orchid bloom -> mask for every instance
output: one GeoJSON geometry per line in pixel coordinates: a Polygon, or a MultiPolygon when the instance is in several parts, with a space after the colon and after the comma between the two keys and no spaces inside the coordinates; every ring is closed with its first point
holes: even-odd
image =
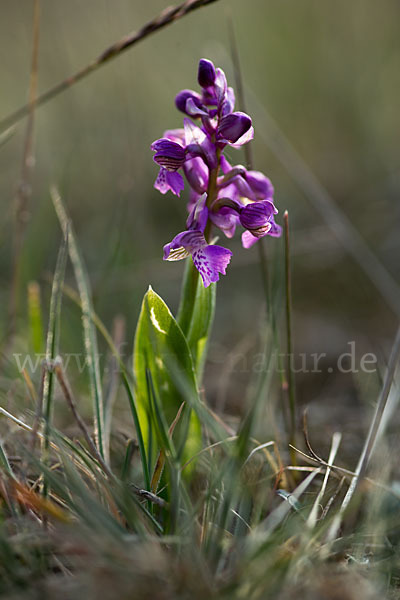
{"type": "Polygon", "coordinates": [[[173,261],[191,256],[194,264],[201,276],[205,287],[219,280],[219,275],[225,273],[232,254],[229,249],[210,243],[210,227],[217,227],[229,238],[233,237],[237,226],[242,226],[245,230],[242,235],[242,246],[248,249],[261,238],[266,236],[279,237],[283,229],[274,221],[278,211],[273,201],[274,189],[269,179],[261,172],[247,169],[241,165],[231,166],[223,153],[226,148],[239,148],[253,139],[254,133],[251,118],[241,111],[234,111],[235,97],[233,89],[228,86],[224,72],[207,59],[201,59],[198,68],[198,82],[202,91],[187,89],[180,91],[175,99],[175,106],[186,115],[183,122],[184,128],[165,131],[163,137],[152,143],[151,148],[155,153],[153,158],[160,168],[154,187],[164,194],[169,190],[178,197],[184,188],[183,173],[189,186],[190,198],[188,206],[189,214],[186,225],[187,229],[174,237],[172,241],[164,246],[164,260],[173,261]]]}

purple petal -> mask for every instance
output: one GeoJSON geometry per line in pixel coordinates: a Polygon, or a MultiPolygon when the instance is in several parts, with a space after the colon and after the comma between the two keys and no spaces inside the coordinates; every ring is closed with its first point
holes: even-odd
{"type": "Polygon", "coordinates": [[[191,187],[189,190],[189,201],[187,205],[187,209],[189,213],[191,212],[194,206],[198,201],[201,195],[196,192],[191,187]]]}
{"type": "Polygon", "coordinates": [[[241,165],[236,165],[228,170],[230,171],[225,172],[223,176],[218,177],[217,181],[218,187],[223,187],[235,181],[238,175],[245,175],[246,171],[245,167],[241,165]]]}
{"type": "Polygon", "coordinates": [[[155,156],[153,158],[154,161],[161,166],[170,171],[176,171],[184,164],[186,151],[181,145],[167,138],[163,138],[158,140],[157,140],[151,145],[151,149],[156,152],[155,156]]]}
{"type": "Polygon", "coordinates": [[[206,205],[207,198],[207,194],[204,193],[193,206],[191,211],[187,219],[186,224],[188,230],[195,230],[203,232],[207,223],[208,217],[208,209],[206,205]]]}
{"type": "Polygon", "coordinates": [[[221,141],[233,144],[239,140],[251,127],[251,118],[243,112],[236,112],[235,113],[231,113],[222,118],[218,130],[218,136],[221,140],[221,141]]]}
{"type": "Polygon", "coordinates": [[[257,198],[251,188],[246,181],[242,176],[236,176],[235,178],[234,176],[232,183],[234,183],[237,189],[240,196],[240,197],[250,199],[248,200],[256,201],[257,198]]]}
{"type": "Polygon", "coordinates": [[[254,137],[254,128],[251,126],[249,130],[240,137],[237,141],[237,142],[229,144],[233,147],[233,148],[238,149],[243,145],[247,143],[253,139],[254,137]]]}
{"type": "Polygon", "coordinates": [[[262,173],[258,171],[247,171],[244,176],[246,180],[253,192],[257,200],[260,200],[272,198],[274,193],[274,189],[272,184],[270,180],[262,173]]]}
{"type": "Polygon", "coordinates": [[[282,233],[282,228],[280,225],[276,224],[274,219],[272,216],[271,221],[271,228],[268,233],[268,235],[275,237],[280,237],[282,233]]]}
{"type": "Polygon", "coordinates": [[[186,113],[186,104],[188,99],[191,98],[196,106],[200,108],[202,107],[202,99],[200,95],[196,92],[192,90],[186,89],[178,93],[175,99],[175,105],[181,112],[186,113]]]}
{"type": "Polygon", "coordinates": [[[235,103],[235,96],[234,91],[232,87],[228,87],[225,99],[222,104],[221,110],[221,114],[222,116],[226,116],[228,114],[232,113],[235,103]]]}
{"type": "Polygon", "coordinates": [[[208,112],[202,108],[198,107],[194,101],[193,98],[189,97],[186,102],[186,109],[184,112],[192,117],[200,116],[204,116],[208,117],[208,112]]]}
{"type": "Polygon", "coordinates": [[[204,132],[198,127],[193,124],[189,119],[185,118],[184,121],[185,135],[186,149],[189,154],[195,156],[202,156],[208,166],[212,169],[216,167],[218,163],[216,155],[216,148],[204,132]]]}
{"type": "Polygon", "coordinates": [[[184,181],[182,177],[179,173],[175,172],[170,172],[161,166],[159,173],[155,182],[154,187],[158,190],[163,194],[170,190],[171,192],[179,197],[181,192],[184,188],[184,181]]]}
{"type": "Polygon", "coordinates": [[[249,231],[246,231],[242,233],[242,245],[245,249],[249,249],[251,247],[260,239],[252,235],[249,231]]]}
{"type": "Polygon", "coordinates": [[[208,183],[208,174],[209,172],[206,165],[201,157],[195,157],[195,158],[188,160],[184,164],[183,169],[187,180],[189,184],[196,192],[200,194],[204,193],[207,189],[208,183]]]}
{"type": "Polygon", "coordinates": [[[217,212],[210,212],[209,215],[210,219],[228,238],[232,238],[234,235],[236,227],[239,223],[239,218],[237,214],[232,210],[227,207],[223,207],[217,212]]]}
{"type": "Polygon", "coordinates": [[[201,276],[205,287],[208,287],[210,284],[219,280],[219,273],[226,275],[226,268],[230,261],[232,255],[231,251],[220,246],[212,245],[208,245],[192,253],[194,264],[201,276]]]}
{"type": "Polygon", "coordinates": [[[222,187],[219,191],[217,198],[228,198],[232,199],[236,203],[240,204],[240,196],[236,185],[234,181],[231,181],[226,185],[222,187]]]}
{"type": "Polygon", "coordinates": [[[201,120],[203,128],[203,129],[209,136],[213,136],[216,132],[216,119],[214,119],[209,116],[207,116],[201,115],[201,120]]]}
{"type": "Polygon", "coordinates": [[[206,88],[210,87],[215,83],[216,73],[214,65],[210,60],[204,59],[199,60],[198,75],[198,82],[201,87],[206,88]]]}
{"type": "Polygon", "coordinates": [[[227,84],[225,75],[223,70],[217,67],[216,71],[216,75],[214,85],[215,94],[218,104],[221,105],[225,99],[227,91],[227,84]]]}
{"type": "Polygon", "coordinates": [[[193,230],[187,230],[176,235],[171,242],[165,245],[163,249],[163,260],[174,261],[184,259],[194,252],[198,251],[207,246],[207,243],[202,232],[193,230]]]}
{"type": "Polygon", "coordinates": [[[269,201],[260,201],[247,205],[241,212],[240,217],[240,221],[243,227],[251,232],[256,237],[262,237],[268,233],[272,226],[271,219],[275,210],[273,203],[269,201]]]}
{"type": "Polygon", "coordinates": [[[185,136],[184,129],[182,128],[178,128],[176,129],[168,130],[164,132],[163,137],[175,142],[179,143],[180,145],[184,146],[185,140],[185,136]]]}
{"type": "MultiPolygon", "coordinates": [[[[218,105],[218,101],[216,97],[215,92],[214,85],[213,87],[207,88],[203,88],[202,100],[202,104],[208,106],[216,106],[218,105]]],[[[214,108],[212,112],[210,110],[211,116],[215,116],[214,112],[214,110],[216,114],[218,111],[214,108]]]]}
{"type": "Polygon", "coordinates": [[[222,153],[220,160],[220,166],[223,173],[226,174],[230,171],[232,167],[224,155],[222,153]]]}

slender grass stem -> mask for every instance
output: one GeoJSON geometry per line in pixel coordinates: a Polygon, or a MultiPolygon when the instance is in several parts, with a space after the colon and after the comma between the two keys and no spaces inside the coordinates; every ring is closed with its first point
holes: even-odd
{"type": "Polygon", "coordinates": [[[83,420],[78,412],[75,400],[65,373],[62,367],[61,361],[56,359],[54,365],[54,372],[61,388],[65,399],[75,419],[78,426],[81,431],[88,446],[92,454],[99,463],[101,467],[108,477],[113,478],[113,474],[105,462],[92,439],[83,420]]]}
{"type": "Polygon", "coordinates": [[[328,540],[332,540],[336,537],[344,513],[348,507],[353,497],[356,490],[363,478],[374,448],[378,432],[382,421],[382,417],[387,404],[390,390],[394,379],[395,373],[400,361],[400,328],[399,326],[390,357],[386,375],[371,424],[356,468],[355,472],[341,506],[332,523],[328,533],[328,540]]]}
{"type": "MultiPolygon", "coordinates": [[[[143,39],[171,24],[195,10],[213,3],[219,0],[186,0],[186,1],[174,7],[167,8],[156,17],[147,23],[137,32],[133,32],[128,34],[106,49],[100,55],[87,65],[75,73],[57,84],[36,98],[34,106],[38,107],[48,102],[92,73],[111,60],[117,57],[143,39]]],[[[28,103],[4,118],[0,122],[0,132],[4,131],[16,123],[29,114],[31,104],[28,103]]]]}
{"type": "Polygon", "coordinates": [[[9,326],[8,335],[11,339],[15,332],[18,309],[18,290],[20,282],[21,266],[21,259],[26,227],[28,220],[28,210],[31,194],[30,180],[34,163],[33,146],[34,117],[36,102],[38,74],[39,34],[40,16],[40,0],[34,1],[32,54],[29,90],[29,101],[25,108],[28,116],[24,144],[20,179],[15,199],[15,227],[14,238],[12,278],[9,305],[9,326]]]}
{"type": "MultiPolygon", "coordinates": [[[[43,411],[45,424],[44,429],[43,460],[47,462],[50,446],[50,434],[53,403],[53,394],[54,380],[52,370],[47,369],[47,364],[51,364],[58,352],[62,297],[62,286],[64,278],[67,257],[69,228],[68,223],[64,232],[64,238],[61,244],[58,256],[53,280],[50,304],[50,310],[46,346],[46,359],[43,368],[40,390],[39,400],[37,409],[39,414],[43,411]]],[[[44,497],[48,493],[46,477],[43,488],[44,497]]],[[[38,426],[38,423],[33,429],[38,426]]]]}
{"type": "Polygon", "coordinates": [[[92,300],[89,279],[77,242],[74,232],[70,223],[68,215],[58,190],[53,186],[51,189],[51,197],[64,234],[67,228],[69,232],[69,254],[73,267],[81,301],[84,343],[89,373],[92,398],[93,403],[95,436],[97,446],[103,459],[105,455],[104,446],[104,406],[99,363],[99,356],[96,332],[92,322],[92,300]]]}
{"type": "MultiPolygon", "coordinates": [[[[293,446],[295,443],[296,421],[295,379],[294,378],[294,371],[292,362],[293,358],[293,344],[292,321],[291,275],[290,251],[289,236],[289,218],[288,211],[285,211],[284,216],[285,261],[285,280],[286,302],[286,332],[287,354],[287,379],[288,395],[290,415],[290,422],[289,443],[293,446]]],[[[296,454],[291,449],[292,463],[296,464],[296,454]]]]}

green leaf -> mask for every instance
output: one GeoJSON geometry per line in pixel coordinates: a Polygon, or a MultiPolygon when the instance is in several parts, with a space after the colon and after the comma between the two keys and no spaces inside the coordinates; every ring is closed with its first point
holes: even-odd
{"type": "MultiPolygon", "coordinates": [[[[177,386],[175,368],[183,375],[189,393],[197,396],[197,388],[196,379],[191,352],[182,331],[164,301],[150,288],[144,297],[135,337],[134,350],[134,367],[136,382],[136,402],[139,421],[145,445],[148,452],[150,437],[154,440],[160,439],[160,432],[159,423],[155,422],[152,399],[149,389],[149,372],[154,392],[159,399],[161,410],[168,426],[172,423],[181,404],[186,399],[181,386],[177,386]]],[[[194,411],[190,411],[190,419],[188,428],[179,428],[174,437],[178,439],[177,447],[185,442],[185,449],[182,460],[186,460],[198,452],[201,446],[201,429],[199,420],[194,411]]],[[[153,448],[153,459],[157,448],[153,448]]]]}
{"type": "Polygon", "coordinates": [[[214,317],[216,296],[216,284],[214,283],[205,288],[197,270],[191,260],[187,262],[182,288],[180,305],[177,317],[177,320],[187,340],[194,362],[198,379],[201,380],[206,356],[206,352],[208,340],[214,317]]]}

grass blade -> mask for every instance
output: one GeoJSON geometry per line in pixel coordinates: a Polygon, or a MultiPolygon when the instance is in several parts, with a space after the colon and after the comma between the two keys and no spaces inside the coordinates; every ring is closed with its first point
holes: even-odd
{"type": "MultiPolygon", "coordinates": [[[[63,239],[59,251],[53,280],[50,304],[49,320],[46,344],[46,361],[47,365],[51,365],[58,353],[61,309],[62,299],[62,286],[64,278],[67,256],[69,236],[69,224],[66,222],[63,239]]],[[[45,422],[44,439],[44,455],[43,460],[46,461],[50,445],[50,434],[53,398],[54,378],[54,374],[51,368],[45,368],[43,379],[43,393],[40,401],[43,408],[45,422]]],[[[45,496],[47,493],[47,489],[46,482],[43,490],[45,496]]]]}
{"type": "MultiPolygon", "coordinates": [[[[92,313],[93,313],[89,280],[77,243],[74,230],[70,226],[69,235],[69,254],[73,267],[81,301],[85,353],[89,372],[91,393],[94,411],[94,429],[96,444],[102,458],[105,458],[104,445],[104,412],[103,399],[98,358],[99,357],[96,332],[92,319],[92,313]]],[[[55,187],[51,187],[51,197],[63,231],[65,232],[68,226],[69,220],[66,210],[58,191],[55,187]]]]}

